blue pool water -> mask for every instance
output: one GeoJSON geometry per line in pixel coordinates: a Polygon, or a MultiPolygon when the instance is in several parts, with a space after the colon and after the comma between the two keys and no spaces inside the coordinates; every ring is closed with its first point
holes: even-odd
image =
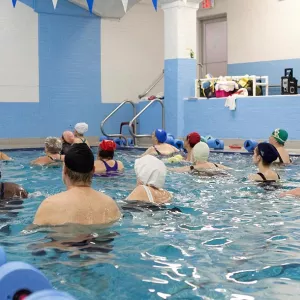
{"type": "MultiPolygon", "coordinates": [[[[30,193],[30,198],[23,203],[22,207],[12,205],[8,211],[1,208],[0,244],[5,247],[9,260],[22,260],[35,265],[45,273],[56,288],[69,292],[79,299],[248,299],[298,299],[300,275],[300,200],[279,197],[280,191],[300,185],[300,169],[298,165],[279,170],[283,182],[280,190],[266,190],[246,180],[247,175],[255,170],[251,162],[251,157],[237,154],[233,155],[212,154],[211,161],[221,162],[233,168],[229,176],[203,178],[184,174],[168,174],[166,188],[174,194],[174,201],[169,208],[178,207],[182,213],[168,209],[156,211],[146,209],[138,211],[126,209],[122,220],[109,228],[74,226],[63,226],[55,228],[42,228],[38,229],[30,227],[37,207],[46,196],[65,190],[61,180],[61,168],[31,168],[28,162],[40,155],[42,151],[17,151],[9,153],[16,161],[2,164],[3,180],[22,184],[30,193]]],[[[96,178],[92,187],[113,197],[121,207],[125,205],[124,199],[134,187],[136,181],[133,169],[134,159],[141,153],[136,151],[119,152],[117,157],[124,162],[127,172],[124,176],[117,178],[96,178]]]]}

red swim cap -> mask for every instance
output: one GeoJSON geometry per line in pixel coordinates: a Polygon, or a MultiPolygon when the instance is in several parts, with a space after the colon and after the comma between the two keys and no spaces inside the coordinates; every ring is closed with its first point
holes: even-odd
{"type": "Polygon", "coordinates": [[[116,143],[114,141],[110,140],[104,140],[99,144],[99,148],[102,150],[107,151],[112,151],[116,150],[116,143]]]}
{"type": "Polygon", "coordinates": [[[188,134],[187,138],[189,142],[192,147],[197,144],[201,141],[201,137],[197,132],[193,132],[189,134],[188,134]]]}

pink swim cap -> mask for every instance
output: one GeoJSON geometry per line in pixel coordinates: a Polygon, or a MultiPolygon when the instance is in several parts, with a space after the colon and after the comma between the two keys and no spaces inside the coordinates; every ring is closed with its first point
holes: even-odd
{"type": "Polygon", "coordinates": [[[63,135],[63,138],[67,143],[72,144],[74,143],[74,138],[75,140],[74,134],[70,131],[64,131],[62,137],[63,135]]]}

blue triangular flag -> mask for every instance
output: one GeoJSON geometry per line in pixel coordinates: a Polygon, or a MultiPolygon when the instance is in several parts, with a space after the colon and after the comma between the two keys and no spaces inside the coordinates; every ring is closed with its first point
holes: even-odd
{"type": "Polygon", "coordinates": [[[12,0],[13,7],[17,6],[16,5],[17,0],[12,0]]]}
{"type": "Polygon", "coordinates": [[[93,6],[94,0],[87,0],[87,2],[89,9],[90,13],[92,13],[93,6]]]}
{"type": "Polygon", "coordinates": [[[156,11],[157,11],[158,1],[159,0],[152,0],[153,5],[156,11]]]}

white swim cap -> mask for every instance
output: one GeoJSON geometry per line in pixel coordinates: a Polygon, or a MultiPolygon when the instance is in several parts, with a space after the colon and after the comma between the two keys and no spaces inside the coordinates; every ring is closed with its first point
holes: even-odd
{"type": "Polygon", "coordinates": [[[88,131],[88,124],[87,124],[83,122],[82,123],[78,123],[75,125],[75,129],[79,134],[83,134],[88,131]]]}
{"type": "Polygon", "coordinates": [[[162,188],[164,187],[167,170],[165,164],[157,158],[151,155],[147,155],[143,157],[135,160],[135,172],[138,179],[138,180],[142,182],[142,184],[147,185],[153,186],[157,188],[162,188]]]}
{"type": "Polygon", "coordinates": [[[204,142],[200,142],[194,146],[192,154],[192,159],[194,163],[197,162],[207,162],[208,160],[210,150],[209,149],[208,145],[204,142]]]}

